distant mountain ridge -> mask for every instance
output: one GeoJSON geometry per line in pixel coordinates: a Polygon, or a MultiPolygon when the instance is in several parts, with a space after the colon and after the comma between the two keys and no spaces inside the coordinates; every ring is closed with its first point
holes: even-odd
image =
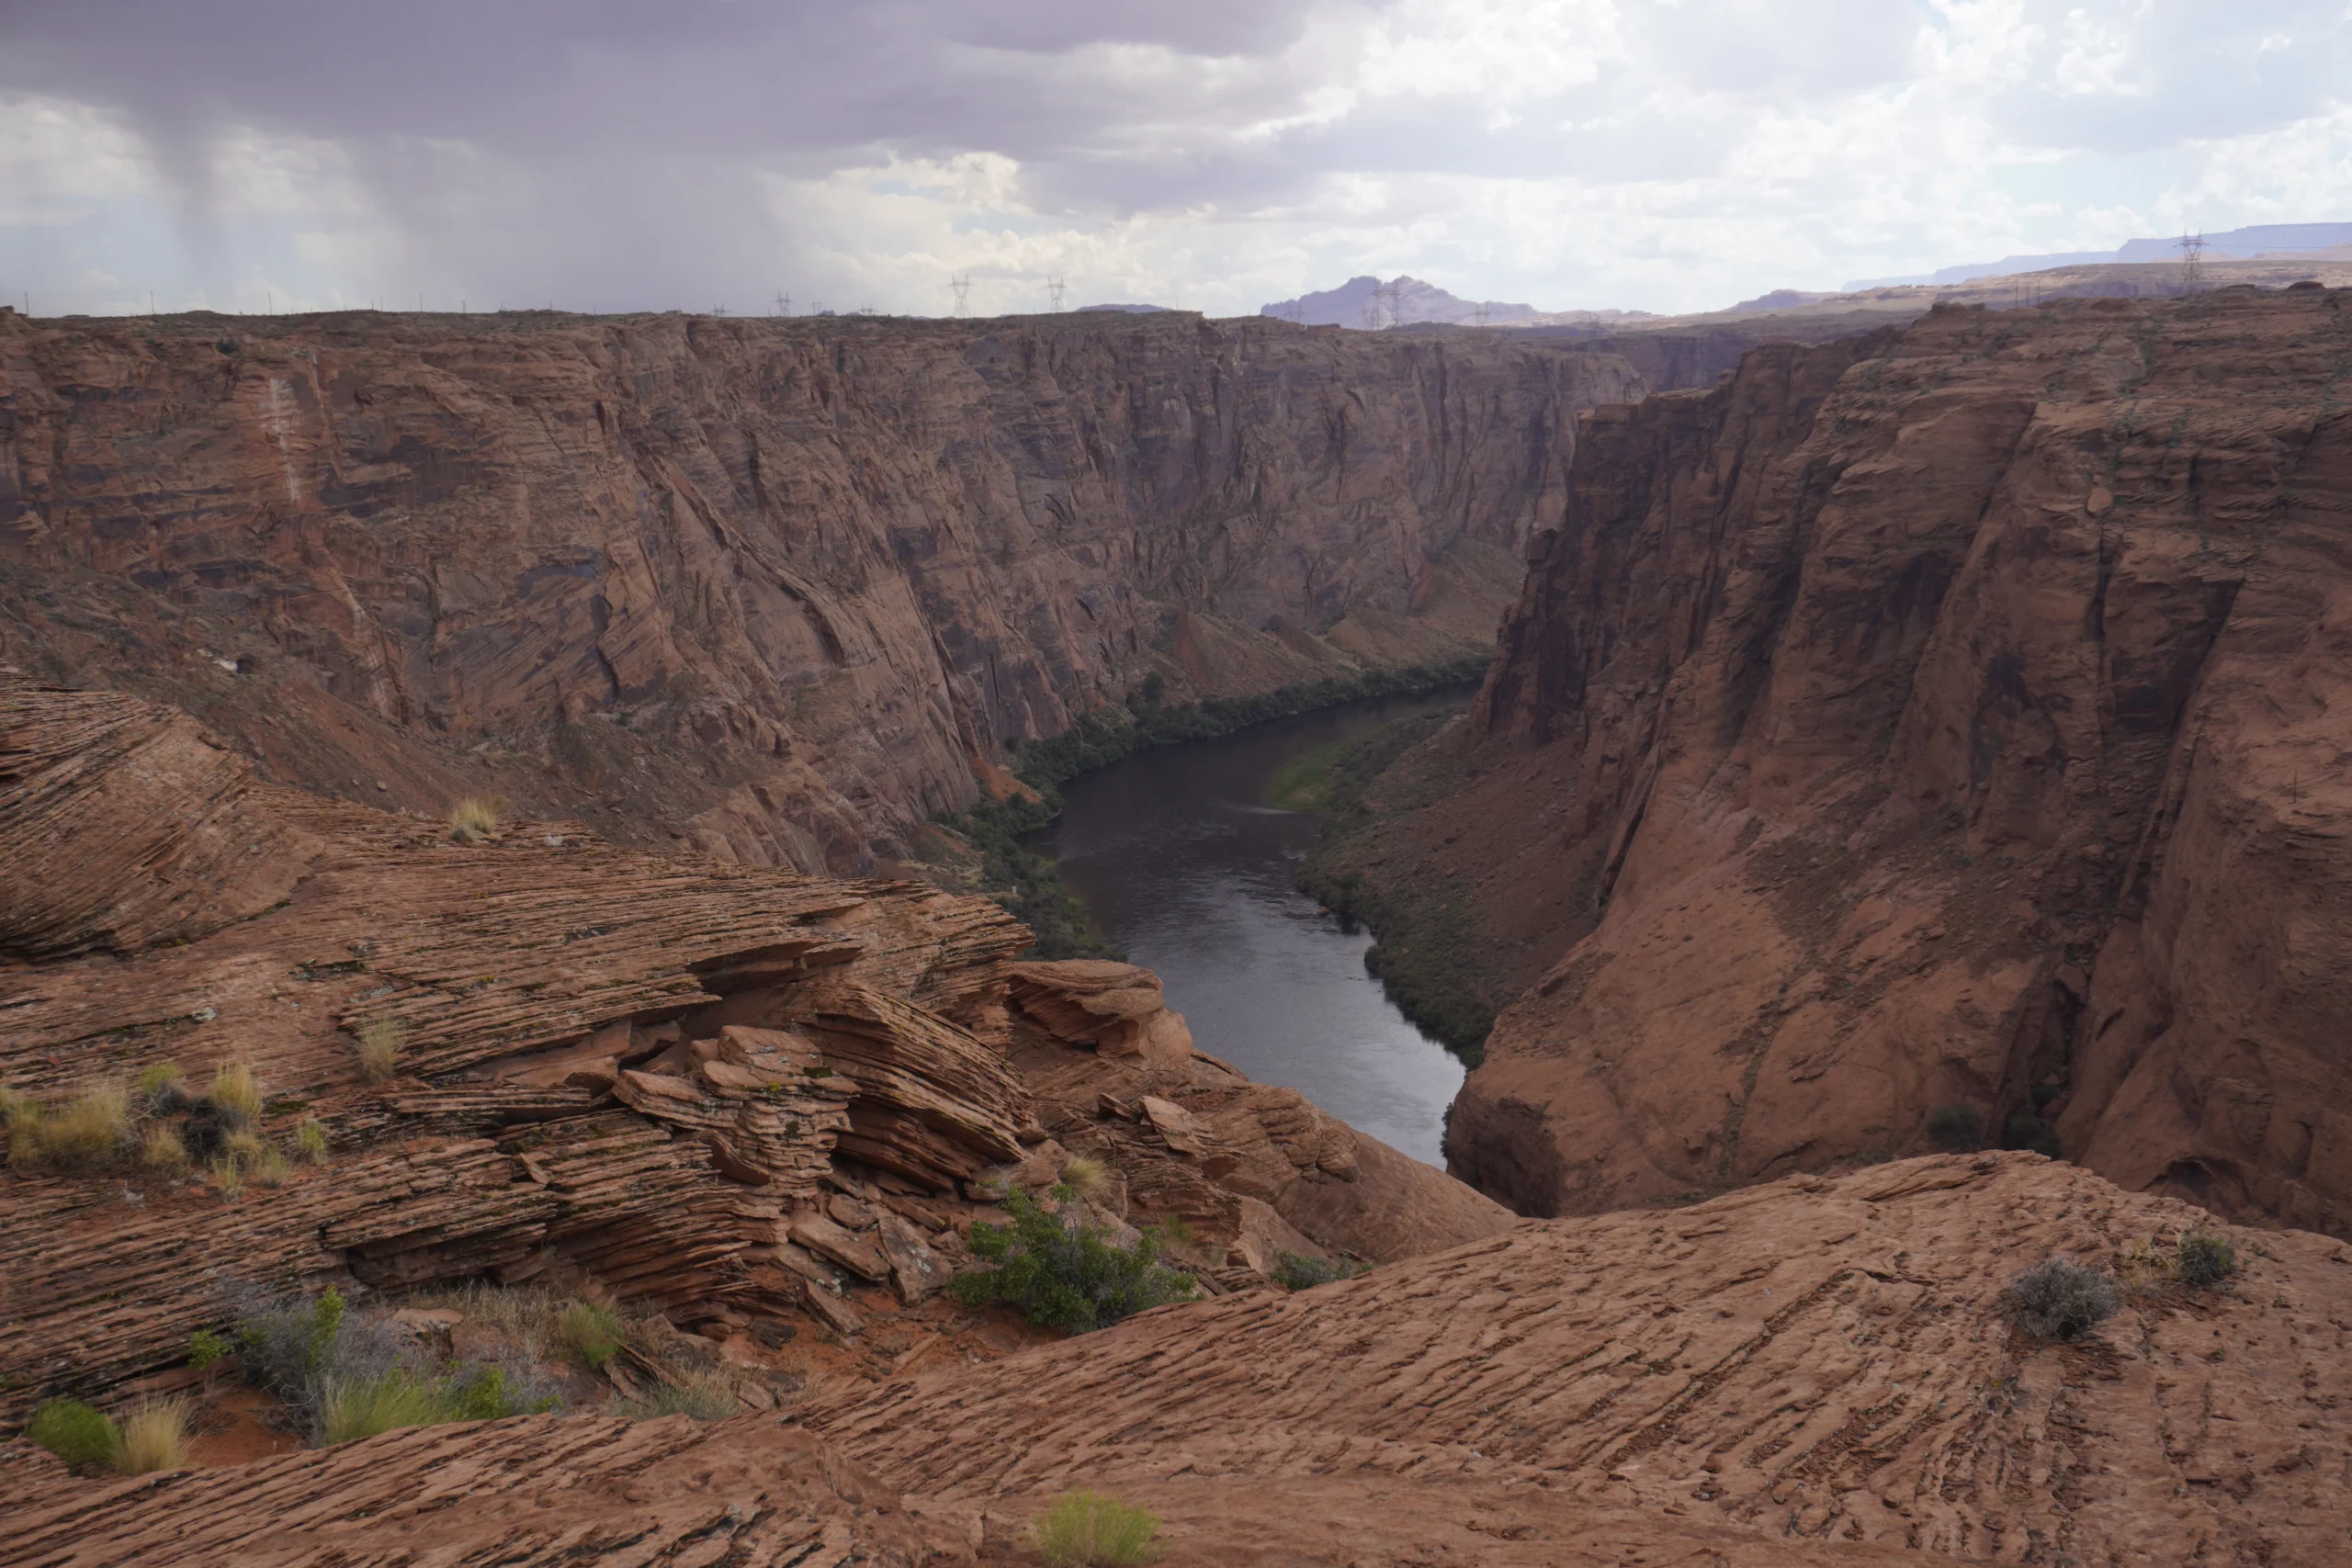
{"type": "Polygon", "coordinates": [[[1360,328],[1421,323],[1481,324],[1480,310],[1485,308],[1484,324],[1519,326],[1647,319],[1650,312],[1618,310],[1544,311],[1525,303],[1466,300],[1442,288],[1405,275],[1386,281],[1363,274],[1334,288],[1263,305],[1260,314],[1312,325],[1336,325],[1360,328]]]}
{"type": "MultiPolygon", "coordinates": [[[[2009,255],[1997,261],[1945,267],[1934,273],[1850,281],[1843,285],[1845,292],[1888,287],[1961,284],[1979,278],[2080,265],[2162,262],[2178,257],[2180,240],[2177,238],[2132,238],[2112,252],[2082,252],[2009,255]]],[[[2256,225],[2202,236],[2207,257],[2249,259],[2283,254],[2291,254],[2352,245],[2352,222],[2256,225]]]]}

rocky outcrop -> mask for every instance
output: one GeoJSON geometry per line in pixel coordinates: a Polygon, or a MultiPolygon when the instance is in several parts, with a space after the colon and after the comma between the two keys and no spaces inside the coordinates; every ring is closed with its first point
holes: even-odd
{"type": "Polygon", "coordinates": [[[24,1444],[0,1445],[12,1518],[0,1562],[35,1563],[341,1560],[395,1540],[413,1553],[529,1562],[639,1562],[650,1554],[743,1562],[1026,1562],[1028,1522],[1069,1489],[1102,1490],[1159,1514],[1168,1564],[1449,1562],[1511,1568],[1683,1562],[1780,1568],[1954,1562],[2219,1562],[2317,1568],[2338,1562],[2352,1521],[2352,1418],[2339,1399],[2352,1307],[2352,1254],[2310,1233],[2231,1231],[2241,1270],[2229,1290],[2188,1291],[2167,1269],[2179,1233],[2208,1216],[2028,1153],[1933,1157],[1770,1184],[1680,1210],[1542,1223],[1293,1295],[1265,1288],[1170,1309],[981,1366],[952,1364],[825,1394],[794,1411],[707,1423],[542,1416],[411,1431],[216,1471],[80,1482],[24,1444]],[[2120,1270],[2121,1311],[2079,1341],[2043,1344],[2015,1328],[2003,1292],[2021,1270],[2054,1255],[2120,1270]]]}
{"type": "MultiPolygon", "coordinates": [[[[142,702],[0,680],[0,758],[37,757],[36,787],[0,795],[0,865],[75,863],[38,895],[39,931],[108,934],[71,957],[0,948],[0,1089],[42,1103],[172,1065],[199,1091],[219,1064],[243,1062],[264,1088],[256,1134],[279,1146],[315,1122],[324,1157],[230,1181],[217,1169],[143,1167],[127,1147],[79,1171],[17,1158],[0,1186],[0,1420],[17,1421],[45,1395],[100,1396],[182,1371],[190,1333],[223,1320],[223,1290],[391,1292],[458,1280],[563,1280],[654,1306],[725,1337],[758,1317],[814,1319],[838,1339],[933,1296],[965,1253],[962,1238],[1015,1183],[1051,1187],[1076,1147],[1115,1149],[1116,1182],[1097,1199],[1105,1224],[1197,1215],[1182,1257],[1216,1291],[1259,1282],[1284,1250],[1390,1258],[1491,1234],[1513,1218],[1460,1184],[1197,1054],[1147,970],[1010,964],[1028,933],[993,903],[908,882],[847,881],[616,850],[575,823],[511,820],[489,841],[456,843],[438,827],[265,783],[183,717],[142,702]],[[151,898],[160,873],[197,874],[224,819],[258,825],[227,866],[266,861],[276,901],[226,920],[190,920],[204,904],[151,898]],[[1109,1038],[1073,1044],[1034,1025],[1031,1013],[1078,1015],[1112,990],[1151,1053],[1123,1055],[1109,1038]],[[1102,1103],[1148,1089],[1159,1120],[1132,1130],[1102,1103]],[[393,1077],[371,1080],[356,1045],[390,1031],[393,1077]]],[[[919,1332],[944,1342],[957,1329],[926,1319],[919,1332]]],[[[193,1136],[175,1103],[154,1115],[193,1136]]]]}
{"type": "Polygon", "coordinates": [[[929,814],[972,799],[974,770],[1152,682],[1172,698],[1236,694],[1476,653],[1520,579],[1519,549],[1557,502],[1577,411],[1642,389],[1622,358],[1573,345],[1414,339],[1172,314],[945,322],[493,316],[34,321],[0,309],[0,658],[47,678],[110,684],[186,706],[285,783],[438,815],[463,794],[502,792],[540,817],[582,818],[613,839],[812,871],[872,872],[929,814]]]}
{"type": "Polygon", "coordinates": [[[1403,886],[1442,861],[1487,953],[1529,987],[1498,1019],[1449,1128],[1453,1169],[1526,1213],[1595,1212],[1933,1145],[1932,1137],[2044,1143],[2124,1183],[2341,1234],[2352,1229],[2352,1129],[2338,1115],[2352,1077],[2338,1022],[2352,938],[2339,753],[2346,751],[2352,430],[2330,393],[2351,333],[2344,295],[2313,288],[2267,295],[2234,289],[2164,306],[2109,299],[1997,312],[1942,308],[1899,333],[1753,352],[1725,386],[1595,412],[1576,456],[1566,526],[1543,538],[1474,716],[1429,750],[1448,771],[1446,796],[1373,834],[1360,852],[1370,874],[1403,886]]]}

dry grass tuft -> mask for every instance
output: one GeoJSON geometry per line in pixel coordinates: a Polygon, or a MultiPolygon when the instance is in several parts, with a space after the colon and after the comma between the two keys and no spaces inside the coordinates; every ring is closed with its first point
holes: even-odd
{"type": "Polygon", "coordinates": [[[503,803],[488,797],[468,797],[458,802],[449,818],[448,837],[456,843],[469,844],[485,841],[494,838],[503,819],[503,803]]]}
{"type": "Polygon", "coordinates": [[[249,1168],[251,1178],[262,1185],[273,1189],[281,1186],[291,1174],[291,1163],[284,1152],[275,1146],[265,1146],[254,1158],[249,1168]]]}
{"type": "Polygon", "coordinates": [[[1155,1542],[1160,1521],[1154,1514],[1124,1504],[1105,1494],[1080,1491],[1060,1497],[1033,1524],[1035,1545],[1054,1568],[1125,1568],[1152,1562],[1159,1553],[1155,1542]]]}
{"type": "Polygon", "coordinates": [[[323,1165],[329,1157],[329,1143],[323,1126],[314,1119],[305,1121],[296,1129],[291,1141],[292,1151],[295,1156],[308,1163],[323,1165]]]}
{"type": "Polygon", "coordinates": [[[397,1023],[389,1020],[377,1020],[365,1024],[358,1032],[357,1057],[364,1078],[371,1084],[386,1081],[396,1075],[403,1032],[397,1023]]]}
{"type": "Polygon", "coordinates": [[[3,1107],[10,1133],[10,1164],[19,1168],[83,1169],[109,1163],[130,1149],[132,1129],[128,1093],[119,1083],[105,1082],[90,1086],[63,1105],[45,1106],[23,1097],[8,1096],[3,1107]]]}
{"type": "Polygon", "coordinates": [[[142,1095],[153,1100],[181,1085],[183,1077],[181,1070],[175,1062],[166,1061],[150,1065],[139,1073],[136,1081],[138,1089],[142,1095]]]}
{"type": "Polygon", "coordinates": [[[1092,1156],[1080,1155],[1069,1158],[1063,1166],[1060,1179],[1075,1197],[1090,1201],[1107,1193],[1111,1184],[1109,1171],[1102,1161],[1092,1156]]]}
{"type": "Polygon", "coordinates": [[[187,1404],[178,1400],[163,1400],[134,1406],[120,1421],[112,1466],[121,1475],[131,1476],[187,1468],[188,1464],[188,1415],[187,1404]]]}
{"type": "Polygon", "coordinates": [[[265,1104],[261,1086],[248,1065],[232,1061],[220,1064],[216,1069],[207,1097],[232,1119],[242,1124],[249,1125],[260,1120],[265,1104]]]}
{"type": "Polygon", "coordinates": [[[176,1170],[186,1166],[188,1156],[185,1145],[175,1129],[167,1123],[156,1122],[148,1125],[141,1139],[139,1158],[141,1165],[149,1168],[161,1171],[176,1170]]]}
{"type": "Polygon", "coordinates": [[[242,1195],[244,1177],[243,1168],[235,1157],[225,1155],[212,1160],[210,1168],[210,1175],[214,1185],[225,1200],[234,1201],[242,1195]]]}

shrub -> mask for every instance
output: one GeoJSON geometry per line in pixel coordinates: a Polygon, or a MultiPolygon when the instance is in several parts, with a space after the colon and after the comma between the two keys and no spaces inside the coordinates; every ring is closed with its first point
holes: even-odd
{"type": "Polygon", "coordinates": [[[306,1120],[296,1130],[291,1140],[293,1152],[297,1157],[312,1164],[322,1164],[327,1160],[329,1152],[328,1139],[323,1126],[315,1120],[306,1120]]]}
{"type": "Polygon", "coordinates": [[[119,1439],[114,1422],[92,1406],[78,1401],[60,1400],[45,1403],[36,1411],[22,1435],[50,1450],[78,1473],[88,1474],[110,1465],[119,1439]]]}
{"type": "Polygon", "coordinates": [[[241,1172],[253,1174],[268,1147],[257,1134],[249,1131],[240,1130],[230,1134],[221,1141],[222,1156],[237,1165],[241,1172]]]}
{"type": "Polygon", "coordinates": [[[233,1125],[243,1127],[258,1122],[263,1112],[264,1099],[258,1080],[247,1064],[233,1061],[222,1063],[217,1067],[206,1097],[233,1125]]]}
{"type": "Polygon", "coordinates": [[[2198,1229],[2182,1235],[2178,1242],[2177,1273],[2182,1282],[2195,1289],[2209,1289],[2218,1286],[2235,1273],[2236,1266],[2233,1246],[2223,1235],[2198,1229]]]}
{"type": "Polygon", "coordinates": [[[232,1347],[226,1337],[209,1329],[198,1329],[190,1336],[188,1360],[190,1366],[200,1371],[208,1369],[229,1354],[232,1347]]]}
{"type": "Polygon", "coordinates": [[[111,1458],[114,1470],[128,1477],[185,1468],[188,1465],[187,1406],[180,1400],[165,1400],[140,1404],[128,1413],[119,1427],[119,1439],[111,1458]]]}
{"type": "Polygon", "coordinates": [[[224,1155],[216,1158],[210,1163],[209,1173],[214,1186],[224,1199],[233,1201],[241,1197],[243,1186],[243,1168],[233,1156],[224,1155]]]}
{"type": "Polygon", "coordinates": [[[12,1164],[54,1169],[80,1169],[106,1164],[126,1150],[131,1130],[128,1092],[118,1083],[102,1083],[90,1086],[62,1106],[45,1108],[28,1100],[16,1101],[10,1114],[12,1164]]]}
{"type": "Polygon", "coordinates": [[[180,1097],[183,1075],[176,1063],[166,1061],[152,1065],[141,1070],[136,1080],[138,1089],[148,1100],[151,1112],[172,1108],[172,1102],[180,1097]]]}
{"type": "Polygon", "coordinates": [[[2056,1130],[2037,1115],[2021,1111],[2009,1117],[2004,1126],[2003,1146],[2011,1149],[2028,1149],[2052,1158],[2063,1158],[2063,1149],[2056,1130]]]}
{"type": "Polygon", "coordinates": [[[187,1152],[177,1132],[168,1124],[157,1122],[149,1124],[142,1135],[139,1158],[143,1166],[155,1170],[172,1170],[184,1167],[187,1161],[187,1152]]]}
{"type": "Polygon", "coordinates": [[[377,1020],[365,1024],[358,1032],[357,1058],[363,1077],[368,1083],[381,1083],[397,1075],[399,1053],[403,1041],[400,1025],[390,1020],[377,1020]]]}
{"type": "Polygon", "coordinates": [[[320,1440],[328,1446],[375,1436],[398,1428],[433,1424],[441,1418],[434,1387],[402,1368],[375,1376],[351,1379],[329,1378],[321,1386],[319,1397],[320,1440]]]}
{"type": "Polygon", "coordinates": [[[573,1351],[592,1370],[600,1371],[625,1342],[626,1331],[618,1314],[605,1306],[582,1303],[565,1309],[559,1322],[559,1335],[562,1344],[573,1351]]]}
{"type": "Polygon", "coordinates": [[[1028,1321],[1075,1334],[1102,1327],[1148,1308],[1193,1297],[1196,1288],[1193,1279],[1157,1261],[1164,1245],[1159,1234],[1148,1230],[1133,1248],[1110,1244],[1101,1230],[1046,1212],[1018,1191],[1005,1201],[1012,1220],[1009,1225],[974,1224],[970,1243],[973,1252],[992,1266],[956,1276],[951,1288],[969,1306],[1000,1301],[1012,1303],[1028,1321]]]}
{"type": "Polygon", "coordinates": [[[501,804],[493,799],[482,797],[468,797],[457,803],[449,818],[448,836],[453,841],[463,844],[481,842],[494,837],[503,817],[501,804]]]}
{"type": "Polygon", "coordinates": [[[252,1160],[250,1169],[252,1178],[266,1187],[275,1188],[280,1186],[291,1173],[291,1163],[284,1152],[276,1147],[264,1145],[252,1160]]]}
{"type": "Polygon", "coordinates": [[[1123,1568],[1153,1561],[1159,1553],[1154,1542],[1160,1524],[1157,1517],[1102,1494],[1081,1491],[1064,1495],[1034,1522],[1034,1539],[1039,1551],[1055,1568],[1123,1568]]]}
{"type": "Polygon", "coordinates": [[[1982,1117],[1973,1108],[1962,1104],[1949,1104],[1933,1111],[1927,1120],[1926,1129],[1931,1140],[1944,1149],[1957,1151],[1976,1147],[1982,1137],[1982,1117]]]}
{"type": "Polygon", "coordinates": [[[721,1381],[709,1377],[689,1376],[672,1382],[662,1382],[642,1399],[621,1401],[615,1405],[615,1413],[630,1419],[650,1419],[682,1415],[696,1420],[718,1420],[738,1414],[741,1404],[721,1381]]]}
{"type": "Polygon", "coordinates": [[[1346,1261],[1336,1264],[1316,1258],[1287,1252],[1280,1252],[1272,1278],[1288,1291],[1295,1292],[1352,1277],[1361,1270],[1346,1261]]]}
{"type": "Polygon", "coordinates": [[[1059,1180],[1074,1196],[1090,1201],[1101,1198],[1110,1190],[1110,1175],[1103,1162],[1092,1156],[1074,1156],[1065,1162],[1059,1180]]]}
{"type": "Polygon", "coordinates": [[[2009,1289],[2010,1304],[2020,1326],[2037,1337],[2046,1339],[2075,1339],[2118,1313],[2122,1296],[2117,1281],[2105,1271],[2054,1257],[2024,1272],[2009,1289]]]}

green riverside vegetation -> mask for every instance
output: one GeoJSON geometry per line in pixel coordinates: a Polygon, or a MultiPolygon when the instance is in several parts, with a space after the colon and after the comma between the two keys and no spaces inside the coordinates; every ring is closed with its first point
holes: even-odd
{"type": "Polygon", "coordinates": [[[1156,681],[1148,680],[1130,705],[1082,714],[1064,734],[1023,745],[1012,758],[1012,772],[1041,798],[983,802],[966,813],[943,815],[937,820],[967,840],[981,856],[980,886],[1030,928],[1037,938],[1032,958],[1124,957],[1090,930],[1083,908],[1058,874],[1050,857],[1028,847],[1023,840],[1049,824],[1061,808],[1060,786],[1072,778],[1153,747],[1218,737],[1260,722],[1371,698],[1425,692],[1476,680],[1487,667],[1484,652],[1442,664],[1366,671],[1359,675],[1300,684],[1253,696],[1214,698],[1195,704],[1164,705],[1156,681]]]}

